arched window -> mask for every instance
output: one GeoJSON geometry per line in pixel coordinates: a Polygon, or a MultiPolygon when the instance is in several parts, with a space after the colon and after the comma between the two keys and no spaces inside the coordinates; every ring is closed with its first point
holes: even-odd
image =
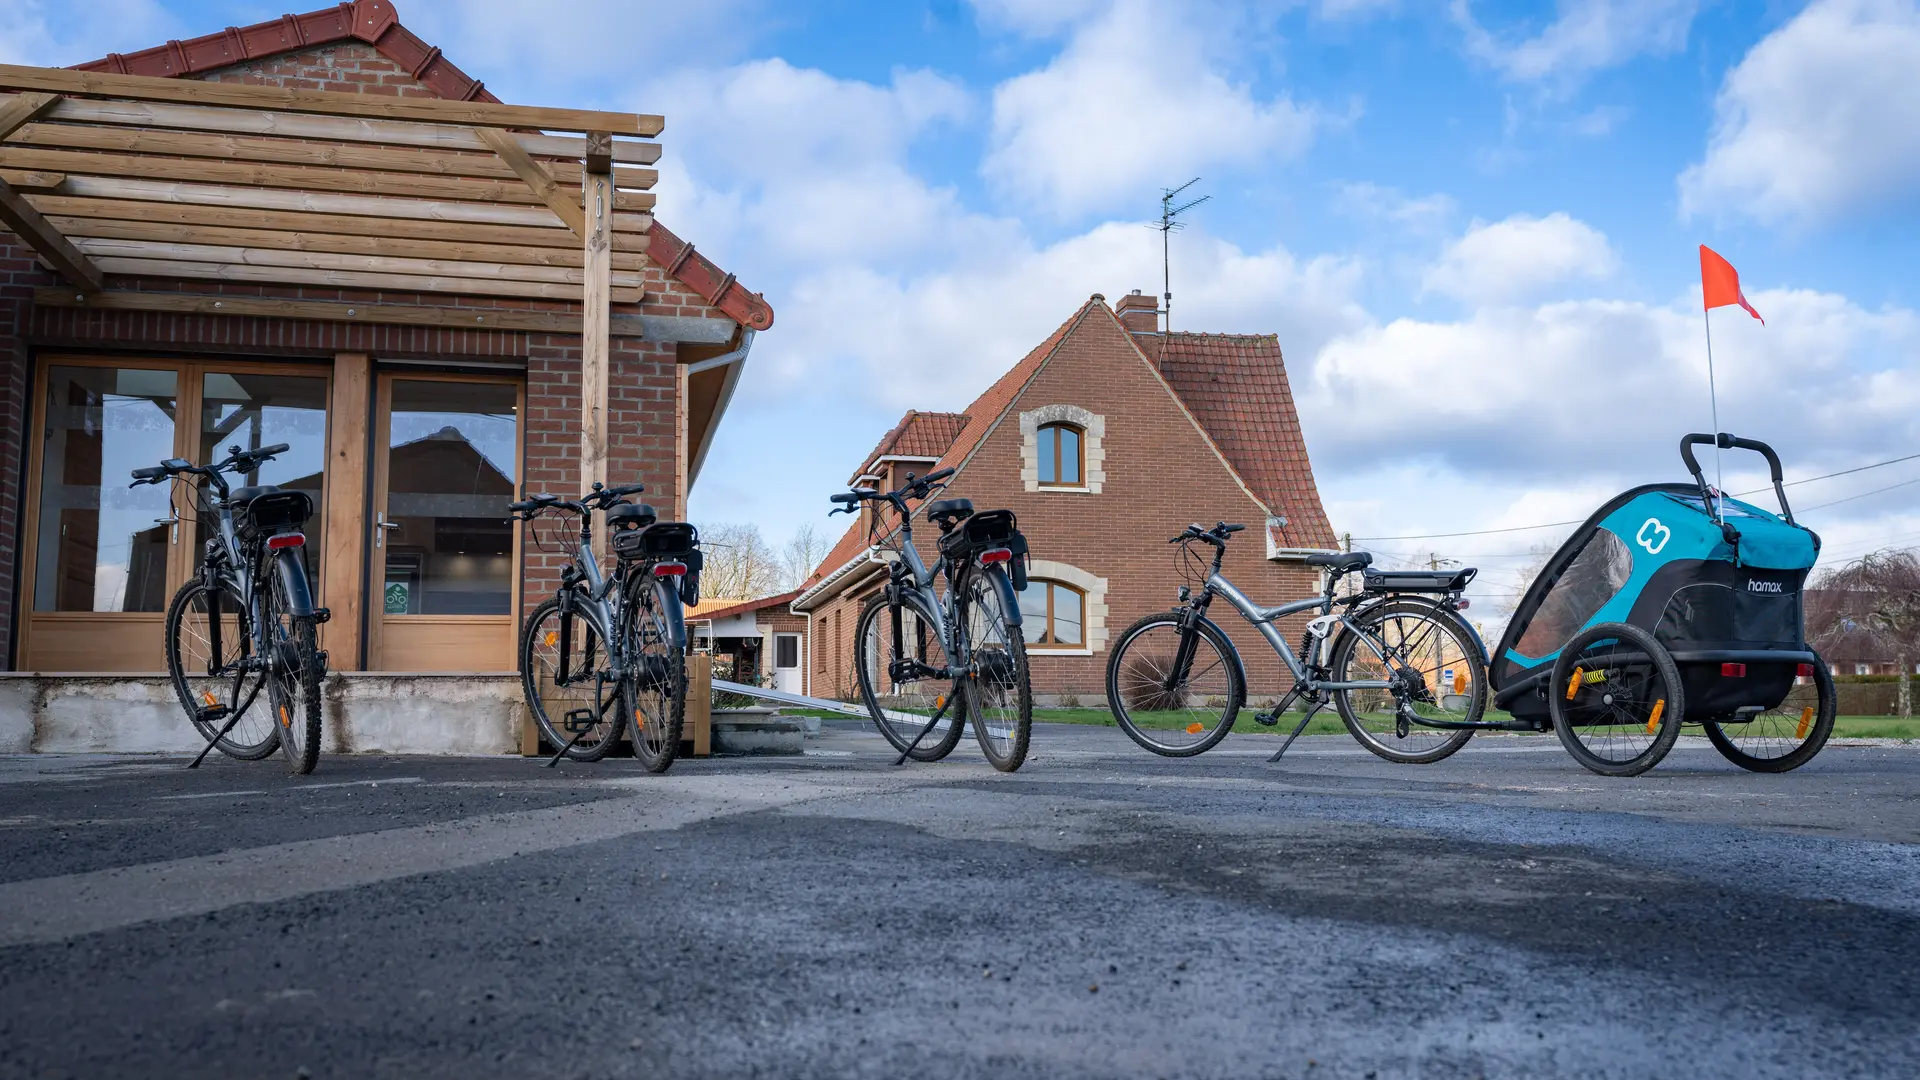
{"type": "Polygon", "coordinates": [[[1061,582],[1037,579],[1029,580],[1028,587],[1019,594],[1026,641],[1029,648],[1036,650],[1080,650],[1087,647],[1086,620],[1086,595],[1078,588],[1061,582]]]}
{"type": "Polygon", "coordinates": [[[1079,426],[1067,423],[1049,423],[1037,429],[1037,445],[1038,483],[1042,486],[1084,486],[1084,432],[1079,426]]]}

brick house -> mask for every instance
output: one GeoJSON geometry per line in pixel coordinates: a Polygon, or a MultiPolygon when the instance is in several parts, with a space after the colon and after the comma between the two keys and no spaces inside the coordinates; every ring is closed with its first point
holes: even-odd
{"type": "MultiPolygon", "coordinates": [[[[956,467],[947,495],[970,498],[978,509],[1011,508],[1032,545],[1031,583],[1022,600],[1034,688],[1042,704],[1100,702],[1110,641],[1132,621],[1173,604],[1179,581],[1167,539],[1190,522],[1238,521],[1250,526],[1230,547],[1226,571],[1245,591],[1274,602],[1306,596],[1321,579],[1300,561],[1307,553],[1333,549],[1335,540],[1314,483],[1277,339],[1273,336],[1160,332],[1153,299],[1136,291],[1111,309],[1098,293],[961,413],[909,412],[848,479],[888,491],[909,473],[956,467]]],[[[789,606],[808,620],[808,693],[853,697],[853,629],[862,606],[885,581],[884,567],[870,556],[865,514],[837,542],[789,606]]],[[[1247,660],[1253,701],[1278,691],[1281,665],[1237,617],[1220,618],[1247,660]]],[[[916,538],[931,565],[936,529],[916,526],[916,538]]]]}
{"type": "Polygon", "coordinates": [[[789,603],[800,594],[796,590],[752,600],[721,600],[701,604],[686,613],[693,651],[713,656],[715,677],[795,693],[803,693],[805,617],[789,611],[789,603]]]}
{"type": "MultiPolygon", "coordinates": [[[[681,516],[756,332],[772,325],[772,308],[651,217],[654,144],[592,134],[593,116],[634,124],[613,134],[651,136],[659,118],[584,112],[574,140],[486,117],[519,115],[402,25],[390,0],[360,0],[77,66],[93,83],[53,69],[9,68],[0,90],[0,546],[0,668],[25,671],[160,672],[164,599],[193,571],[193,513],[157,488],[126,490],[126,470],[175,455],[203,461],[231,442],[293,444],[254,481],[312,486],[318,509],[308,531],[321,600],[334,614],[322,637],[336,671],[512,671],[519,610],[550,590],[562,560],[505,523],[500,490],[576,492],[587,474],[620,483],[643,479],[663,515],[681,516]],[[284,111],[205,107],[164,81],[131,75],[270,88],[290,103],[284,111]],[[426,122],[355,120],[351,135],[329,111],[342,94],[297,98],[308,90],[357,94],[362,116],[414,107],[426,122]],[[596,205],[582,193],[600,192],[602,256],[574,236],[596,205]],[[471,103],[478,127],[439,123],[441,103],[471,103]],[[608,282],[594,333],[594,259],[608,282]]],[[[209,89],[209,105],[236,106],[265,91],[209,89]]]]}

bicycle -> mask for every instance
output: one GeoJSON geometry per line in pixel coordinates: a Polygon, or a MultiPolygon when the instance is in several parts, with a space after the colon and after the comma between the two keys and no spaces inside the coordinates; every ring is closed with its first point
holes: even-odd
{"type": "Polygon", "coordinates": [[[1106,671],[1108,704],[1119,726],[1141,747],[1171,758],[1197,755],[1218,744],[1232,728],[1246,695],[1246,671],[1232,639],[1207,616],[1213,598],[1224,597],[1259,633],[1292,673],[1293,685],[1272,710],[1255,715],[1256,722],[1272,727],[1296,700],[1308,703],[1302,718],[1270,761],[1278,761],[1320,710],[1332,703],[1355,739],[1377,756],[1400,763],[1429,763],[1455,753],[1478,730],[1505,726],[1481,721],[1488,703],[1486,653],[1475,630],[1458,614],[1461,593],[1475,570],[1386,572],[1368,570],[1372,556],[1365,552],[1315,554],[1304,561],[1327,572],[1322,595],[1269,608],[1257,605],[1220,573],[1229,536],[1245,526],[1222,522],[1205,531],[1196,523],[1168,542],[1180,545],[1179,566],[1190,582],[1179,587],[1179,606],[1141,618],[1120,635],[1106,671]],[[1296,655],[1275,625],[1278,618],[1314,611],[1296,655]],[[1354,571],[1364,571],[1362,589],[1342,596],[1340,582],[1354,571]],[[1197,544],[1214,548],[1210,568],[1193,547],[1197,544]]]}
{"type": "Polygon", "coordinates": [[[166,661],[172,686],[193,724],[209,744],[187,767],[196,769],[213,749],[240,760],[261,760],[280,748],[295,775],[311,773],[317,764],[322,729],[320,685],[328,660],[317,644],[317,627],[329,619],[328,609],[314,606],[306,567],[304,525],[313,513],[312,500],[305,493],[262,484],[232,489],[222,474],[249,474],[290,448],[283,443],[246,451],[231,445],[226,459],[204,467],[176,457],[132,472],[133,486],[156,485],[184,476],[201,476],[213,491],[214,534],[205,542],[205,556],[194,576],[171,598],[164,625],[166,661]],[[262,726],[257,717],[241,728],[264,685],[272,715],[262,726]]]}
{"type": "Polygon", "coordinates": [[[580,515],[580,531],[554,596],[542,602],[524,621],[519,650],[524,696],[543,737],[559,749],[545,764],[552,768],[565,756],[584,763],[600,760],[619,742],[631,715],[633,754],[650,773],[666,772],[678,756],[687,696],[685,605],[696,602],[701,559],[696,529],[685,522],[659,522],[652,506],[626,501],[626,496],[644,492],[644,483],[608,488],[596,481],[590,494],[576,501],[540,494],[508,505],[515,520],[531,522],[547,513],[580,515]],[[592,547],[593,511],[602,509],[616,558],[614,574],[605,577],[592,547]]]}
{"type": "Polygon", "coordinates": [[[855,628],[855,666],[863,701],[882,734],[900,754],[894,763],[941,760],[956,747],[969,718],[984,756],[999,772],[1015,772],[1026,759],[1031,736],[1032,696],[1015,577],[1024,578],[1026,544],[1011,510],[975,512],[969,499],[942,499],[924,504],[926,517],[940,528],[939,559],[929,568],[913,545],[911,500],[921,501],[944,489],[955,469],[947,468],[917,479],[908,472],[906,485],[888,494],[864,487],[830,497],[839,513],[855,513],[865,501],[885,504],[897,514],[900,527],[888,538],[876,538],[883,520],[876,512],[868,534],[871,545],[891,553],[887,585],[865,604],[855,628]],[[944,598],[934,587],[943,577],[947,585],[944,598]]]}

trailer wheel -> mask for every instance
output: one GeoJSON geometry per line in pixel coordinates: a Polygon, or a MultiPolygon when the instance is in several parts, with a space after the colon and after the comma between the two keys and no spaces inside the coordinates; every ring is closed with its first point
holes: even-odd
{"type": "Polygon", "coordinates": [[[1779,705],[1741,722],[1710,719],[1703,723],[1709,740],[1731,762],[1750,771],[1772,773],[1789,772],[1810,760],[1825,746],[1834,725],[1837,695],[1828,665],[1816,655],[1810,687],[1795,687],[1779,705]]]}
{"type": "Polygon", "coordinates": [[[1606,776],[1633,776],[1652,768],[1667,754],[1677,739],[1686,711],[1679,671],[1669,652],[1650,633],[1625,623],[1603,623],[1579,633],[1562,649],[1554,664],[1548,685],[1548,700],[1556,733],[1569,753],[1587,769],[1606,776]]]}

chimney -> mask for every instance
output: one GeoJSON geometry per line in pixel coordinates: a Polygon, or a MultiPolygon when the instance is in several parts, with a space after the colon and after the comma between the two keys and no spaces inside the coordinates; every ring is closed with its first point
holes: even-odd
{"type": "MultiPolygon", "coordinates": [[[[1160,334],[1159,316],[1155,298],[1142,295],[1141,289],[1133,289],[1129,295],[1121,298],[1115,309],[1123,325],[1138,338],[1160,334]]],[[[1144,348],[1148,341],[1138,341],[1144,348]]]]}

